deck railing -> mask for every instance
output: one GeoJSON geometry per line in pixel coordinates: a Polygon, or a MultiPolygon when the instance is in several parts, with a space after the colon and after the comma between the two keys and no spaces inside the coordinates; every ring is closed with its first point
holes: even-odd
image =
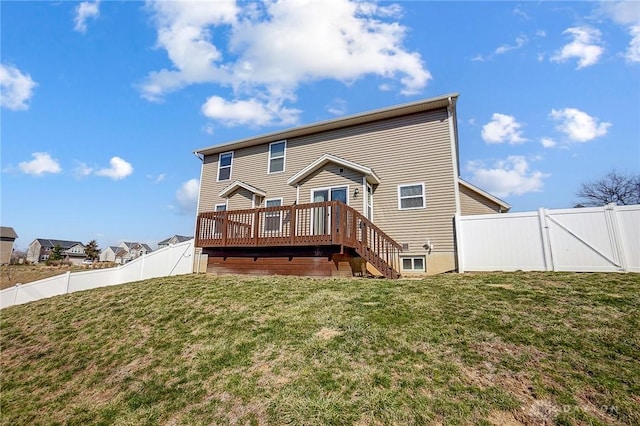
{"type": "Polygon", "coordinates": [[[387,277],[396,279],[399,275],[399,255],[402,247],[365,217],[354,209],[339,201],[330,201],[317,203],[215,212],[204,212],[199,214],[197,220],[196,247],[249,247],[331,245],[341,245],[353,248],[361,256],[387,277]]]}

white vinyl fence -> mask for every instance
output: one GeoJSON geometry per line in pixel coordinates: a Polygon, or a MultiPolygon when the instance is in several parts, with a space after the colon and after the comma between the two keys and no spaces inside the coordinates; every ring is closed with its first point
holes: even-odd
{"type": "Polygon", "coordinates": [[[623,272],[640,272],[640,205],[618,206],[611,204],[603,207],[554,210],[540,209],[536,212],[497,214],[456,217],[456,231],[459,271],[512,271],[519,270],[530,271],[623,272]]]}
{"type": "Polygon", "coordinates": [[[73,273],[69,272],[53,277],[5,289],[0,292],[0,309],[41,299],[73,292],[114,285],[152,278],[192,273],[194,261],[194,239],[181,243],[169,246],[147,254],[118,267],[106,269],[92,270],[73,273]]]}

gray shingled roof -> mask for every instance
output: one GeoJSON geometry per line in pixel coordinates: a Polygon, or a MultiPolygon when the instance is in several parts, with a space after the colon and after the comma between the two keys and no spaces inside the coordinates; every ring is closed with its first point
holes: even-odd
{"type": "Polygon", "coordinates": [[[38,238],[37,240],[41,245],[43,247],[49,247],[53,248],[57,245],[63,249],[67,249],[79,244],[84,247],[84,244],[78,241],[72,241],[52,239],[44,239],[38,238]]]}
{"type": "Polygon", "coordinates": [[[173,238],[175,237],[178,243],[179,243],[193,239],[193,237],[191,236],[186,236],[178,235],[176,234],[158,243],[158,245],[164,245],[169,244],[169,241],[173,238]]]}

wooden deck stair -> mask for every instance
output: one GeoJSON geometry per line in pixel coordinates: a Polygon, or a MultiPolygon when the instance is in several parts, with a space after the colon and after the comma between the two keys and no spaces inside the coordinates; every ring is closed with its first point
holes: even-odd
{"type": "Polygon", "coordinates": [[[217,212],[204,212],[199,214],[197,220],[196,247],[252,247],[337,245],[351,248],[387,278],[399,278],[399,254],[402,250],[400,245],[359,212],[344,203],[335,201],[317,203],[217,212]]]}

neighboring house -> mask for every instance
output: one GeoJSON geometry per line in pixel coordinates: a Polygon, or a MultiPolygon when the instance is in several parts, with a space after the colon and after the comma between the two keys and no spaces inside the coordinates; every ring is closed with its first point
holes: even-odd
{"type": "Polygon", "coordinates": [[[71,262],[73,264],[81,264],[86,257],[84,244],[77,241],[73,241],[50,239],[35,239],[29,246],[27,254],[27,261],[34,263],[43,262],[48,260],[56,246],[60,246],[61,250],[62,260],[71,262]]]}
{"type": "Polygon", "coordinates": [[[325,121],[201,149],[195,151],[202,163],[195,245],[208,255],[208,271],[318,275],[341,275],[364,272],[363,267],[392,279],[401,275],[424,275],[456,270],[456,247],[454,233],[454,215],[504,212],[510,209],[509,204],[460,179],[456,114],[457,93],[325,121]]]}
{"type": "Polygon", "coordinates": [[[158,243],[158,249],[162,248],[167,247],[172,244],[176,244],[193,239],[193,236],[185,236],[177,235],[177,234],[173,236],[162,241],[158,243]]]}
{"type": "Polygon", "coordinates": [[[110,246],[101,252],[100,261],[116,262],[114,263],[123,264],[153,251],[147,244],[136,242],[124,242],[117,246],[110,246]]]}
{"type": "Polygon", "coordinates": [[[117,246],[110,246],[105,249],[104,249],[100,252],[99,261],[104,262],[115,262],[116,260],[116,254],[120,249],[121,251],[121,247],[117,246]]]}
{"type": "Polygon", "coordinates": [[[18,236],[12,227],[6,227],[2,226],[0,229],[0,264],[6,264],[10,263],[13,250],[13,245],[15,240],[18,236]]]}

